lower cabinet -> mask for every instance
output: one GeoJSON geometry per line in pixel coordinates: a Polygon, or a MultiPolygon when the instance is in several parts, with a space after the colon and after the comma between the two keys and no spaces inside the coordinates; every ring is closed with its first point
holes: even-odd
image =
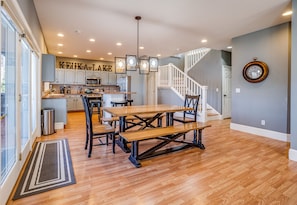
{"type": "Polygon", "coordinates": [[[84,109],[82,100],[80,95],[69,95],[65,98],[67,98],[67,111],[83,111],[84,109]]]}

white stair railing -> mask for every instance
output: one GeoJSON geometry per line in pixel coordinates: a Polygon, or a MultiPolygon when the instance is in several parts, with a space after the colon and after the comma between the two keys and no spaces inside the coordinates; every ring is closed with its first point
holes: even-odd
{"type": "Polygon", "coordinates": [[[187,52],[184,54],[185,58],[185,65],[184,69],[185,73],[188,73],[189,70],[206,55],[211,49],[209,48],[200,48],[198,49],[192,50],[187,52]]]}
{"type": "Polygon", "coordinates": [[[188,76],[178,68],[172,64],[170,62],[170,64],[163,66],[159,66],[158,79],[158,86],[163,87],[170,87],[174,91],[184,100],[185,94],[196,95],[200,95],[198,114],[198,120],[204,122],[207,120],[207,86],[203,86],[194,81],[193,79],[188,76]]]}

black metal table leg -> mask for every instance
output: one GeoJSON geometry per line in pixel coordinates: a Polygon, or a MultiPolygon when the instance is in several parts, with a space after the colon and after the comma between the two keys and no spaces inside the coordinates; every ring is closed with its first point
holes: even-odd
{"type": "Polygon", "coordinates": [[[131,153],[129,157],[129,159],[134,166],[138,168],[141,167],[141,164],[138,159],[138,148],[139,142],[137,141],[133,141],[132,144],[132,148],[131,153]]]}
{"type": "MultiPolygon", "coordinates": [[[[116,142],[116,143],[125,153],[129,153],[131,151],[129,147],[127,146],[127,142],[124,138],[120,137],[119,138],[116,142]]],[[[119,132],[125,132],[126,116],[120,116],[119,119],[119,132]]]]}
{"type": "Polygon", "coordinates": [[[175,113],[171,112],[167,112],[166,115],[166,126],[172,126],[173,124],[173,114],[175,113]]]}

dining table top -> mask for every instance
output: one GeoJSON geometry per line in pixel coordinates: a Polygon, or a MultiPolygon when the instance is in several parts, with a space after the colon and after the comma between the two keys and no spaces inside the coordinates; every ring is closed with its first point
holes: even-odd
{"type": "Polygon", "coordinates": [[[117,117],[132,115],[146,114],[153,113],[177,112],[179,111],[192,110],[192,108],[177,105],[163,104],[156,104],[152,105],[135,105],[129,106],[109,107],[103,107],[102,110],[111,114],[112,116],[117,117]]]}

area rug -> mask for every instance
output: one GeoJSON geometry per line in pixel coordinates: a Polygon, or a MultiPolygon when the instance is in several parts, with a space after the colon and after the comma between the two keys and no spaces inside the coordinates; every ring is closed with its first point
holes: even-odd
{"type": "Polygon", "coordinates": [[[14,200],[28,196],[44,192],[76,183],[72,165],[71,156],[70,157],[69,147],[67,139],[58,139],[49,141],[37,142],[37,143],[33,150],[28,163],[23,174],[13,199],[14,200]]]}

